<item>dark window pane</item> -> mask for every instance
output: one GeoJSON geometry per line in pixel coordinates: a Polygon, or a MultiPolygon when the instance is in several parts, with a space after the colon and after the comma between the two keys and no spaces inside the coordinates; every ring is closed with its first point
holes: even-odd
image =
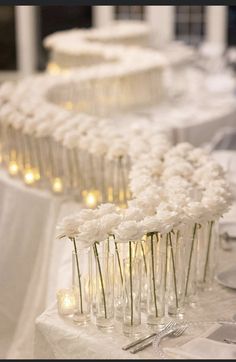
{"type": "Polygon", "coordinates": [[[128,19],[131,20],[143,20],[144,18],[144,6],[115,6],[115,19],[118,20],[128,19]]]}
{"type": "MultiPolygon", "coordinates": [[[[39,9],[40,34],[41,41],[48,35],[55,32],[75,28],[88,28],[92,26],[92,10],[91,6],[40,6],[39,9]]],[[[48,57],[47,53],[41,45],[40,51],[39,68],[44,69],[47,62],[48,57]]]]}
{"type": "Polygon", "coordinates": [[[14,6],[0,6],[0,70],[16,70],[16,53],[15,32],[15,23],[14,6]]]}
{"type": "Polygon", "coordinates": [[[231,46],[236,46],[236,6],[229,6],[228,9],[228,45],[231,46]]]}
{"type": "Polygon", "coordinates": [[[205,6],[175,6],[175,36],[177,40],[181,40],[191,44],[195,45],[202,41],[205,34],[205,6]]]}

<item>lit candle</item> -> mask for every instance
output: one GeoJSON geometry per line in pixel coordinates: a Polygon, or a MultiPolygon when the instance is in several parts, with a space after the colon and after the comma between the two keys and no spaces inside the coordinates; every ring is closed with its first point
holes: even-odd
{"type": "Polygon", "coordinates": [[[72,110],[73,108],[73,103],[69,101],[65,102],[65,108],[68,110],[72,110]]]}
{"type": "Polygon", "coordinates": [[[108,187],[108,202],[113,202],[113,191],[112,187],[108,187]]]}
{"type": "Polygon", "coordinates": [[[41,177],[38,169],[35,169],[34,172],[34,179],[37,181],[39,181],[41,177]]]}
{"type": "Polygon", "coordinates": [[[97,199],[96,194],[95,192],[88,192],[85,197],[85,202],[87,206],[91,208],[95,207],[97,203],[97,199]]]}
{"type": "Polygon", "coordinates": [[[24,182],[28,185],[32,185],[34,183],[35,179],[33,170],[29,169],[27,169],[24,174],[24,182]]]}
{"type": "Polygon", "coordinates": [[[58,313],[61,315],[72,315],[74,312],[76,304],[75,296],[73,290],[69,289],[62,289],[57,292],[57,303],[58,313]]]}
{"type": "Polygon", "coordinates": [[[17,175],[19,170],[19,168],[16,162],[15,161],[11,161],[9,164],[8,169],[9,174],[13,176],[17,175]]]}
{"type": "Polygon", "coordinates": [[[56,193],[61,193],[63,190],[63,184],[61,179],[57,177],[58,178],[54,178],[52,186],[53,191],[56,193]]]}

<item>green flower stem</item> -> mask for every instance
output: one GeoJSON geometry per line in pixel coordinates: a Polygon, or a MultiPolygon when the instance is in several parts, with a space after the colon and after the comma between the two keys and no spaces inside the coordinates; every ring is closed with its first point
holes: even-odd
{"type": "Polygon", "coordinates": [[[70,238],[73,243],[74,247],[76,261],[77,271],[79,285],[80,299],[80,311],[82,315],[83,313],[83,298],[82,293],[81,278],[79,262],[76,243],[75,240],[75,238],[73,237],[71,238],[70,238]]]}
{"type": "Polygon", "coordinates": [[[187,296],[189,281],[191,265],[192,258],[194,246],[195,239],[197,227],[197,223],[195,223],[193,233],[191,247],[189,261],[188,265],[187,276],[185,290],[185,296],[187,296]]]}
{"type": "Polygon", "coordinates": [[[141,248],[144,264],[145,272],[147,275],[147,266],[145,254],[144,248],[141,240],[141,248]]]}
{"type": "Polygon", "coordinates": [[[164,278],[165,292],[167,288],[167,270],[168,254],[168,234],[166,234],[166,247],[165,262],[165,276],[164,278]]]}
{"type": "Polygon", "coordinates": [[[130,282],[130,291],[131,307],[131,326],[133,326],[133,289],[132,272],[132,243],[133,242],[129,241],[129,266],[130,282]]]}
{"type": "Polygon", "coordinates": [[[174,283],[175,292],[176,304],[177,309],[178,307],[178,300],[177,287],[176,272],[174,259],[173,248],[171,236],[171,231],[169,234],[169,238],[171,250],[171,255],[173,271],[174,283]]]}
{"type": "Polygon", "coordinates": [[[122,286],[123,284],[123,277],[121,263],[119,252],[117,242],[115,240],[114,234],[113,236],[115,248],[115,250],[116,254],[118,263],[120,275],[122,286]]]}
{"type": "Polygon", "coordinates": [[[210,227],[208,241],[207,252],[206,256],[206,260],[204,269],[204,273],[203,282],[206,282],[207,267],[208,267],[210,251],[210,248],[212,236],[212,232],[214,221],[211,221],[210,223],[210,227]]]}
{"type": "Polygon", "coordinates": [[[156,288],[155,275],[154,254],[154,247],[153,242],[154,244],[153,236],[154,236],[152,232],[151,235],[151,257],[152,273],[153,290],[153,294],[155,309],[155,316],[158,317],[157,301],[156,298],[156,288]]]}
{"type": "Polygon", "coordinates": [[[103,298],[104,309],[105,319],[107,319],[107,314],[106,301],[104,285],[102,274],[101,266],[98,253],[97,246],[95,242],[93,246],[93,247],[95,258],[96,259],[99,272],[101,286],[103,298]]]}

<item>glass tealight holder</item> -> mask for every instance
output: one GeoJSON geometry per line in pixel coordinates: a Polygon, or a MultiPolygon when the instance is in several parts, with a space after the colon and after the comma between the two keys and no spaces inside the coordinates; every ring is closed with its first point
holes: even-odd
{"type": "Polygon", "coordinates": [[[58,313],[62,316],[71,316],[74,314],[76,303],[75,295],[73,290],[71,289],[60,289],[57,293],[57,303],[58,313]]]}

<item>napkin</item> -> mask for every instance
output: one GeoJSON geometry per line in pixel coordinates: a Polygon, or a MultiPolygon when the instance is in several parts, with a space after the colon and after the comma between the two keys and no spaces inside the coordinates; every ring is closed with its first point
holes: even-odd
{"type": "Polygon", "coordinates": [[[228,344],[224,342],[224,338],[228,338],[234,340],[236,339],[236,325],[225,325],[221,326],[217,325],[218,326],[214,326],[203,335],[199,337],[195,338],[188,342],[177,348],[165,348],[164,351],[169,354],[178,355],[179,358],[188,359],[236,359],[236,344],[228,344]]]}

